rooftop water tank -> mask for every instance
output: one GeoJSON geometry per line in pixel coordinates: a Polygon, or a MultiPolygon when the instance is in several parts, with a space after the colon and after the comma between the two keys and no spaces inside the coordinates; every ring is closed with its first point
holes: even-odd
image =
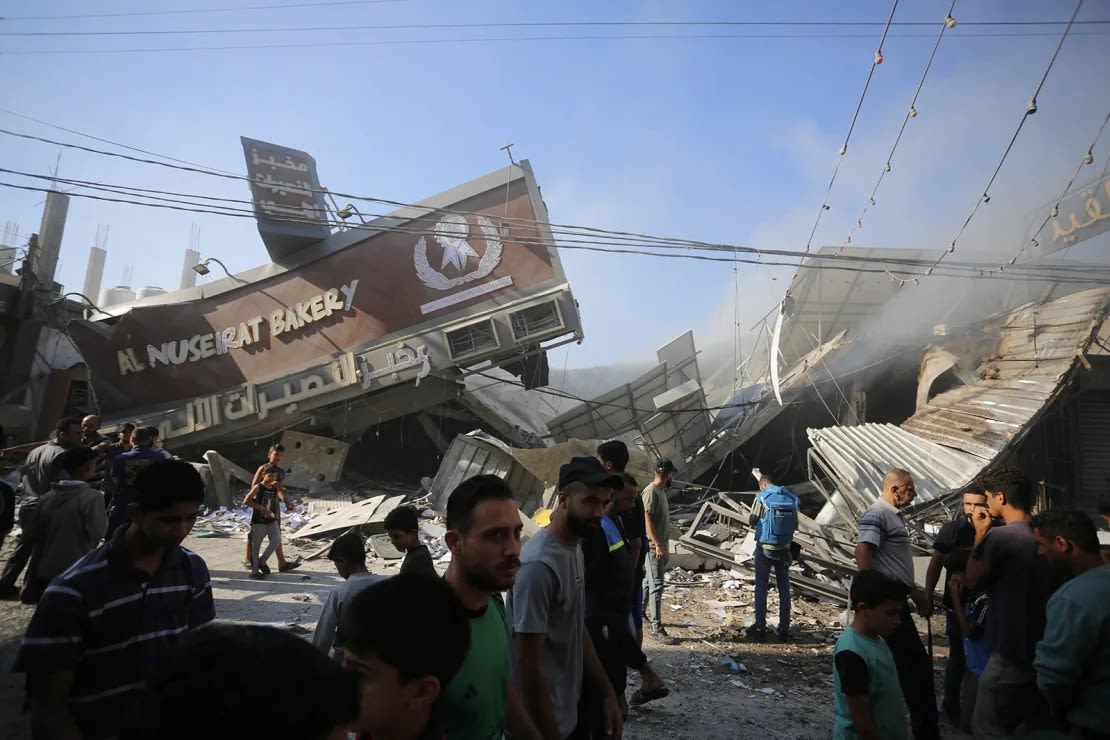
{"type": "Polygon", "coordinates": [[[100,305],[106,307],[130,302],[135,300],[136,294],[127,286],[117,286],[106,290],[101,298],[100,305]]]}

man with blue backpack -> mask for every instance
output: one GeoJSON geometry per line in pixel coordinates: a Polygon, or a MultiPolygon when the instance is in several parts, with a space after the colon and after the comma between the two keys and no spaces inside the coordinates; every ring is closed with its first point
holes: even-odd
{"type": "Polygon", "coordinates": [[[774,568],[776,584],[779,594],[779,622],[777,632],[780,642],[790,642],[792,638],[789,630],[791,611],[791,596],[789,573],[792,557],[791,547],[794,534],[797,529],[799,498],[788,489],[775,485],[769,477],[761,476],[759,483],[760,491],[754,502],[748,523],[755,528],[755,623],[747,630],[747,637],[756,642],[766,642],[766,617],[770,570],[774,568]]]}

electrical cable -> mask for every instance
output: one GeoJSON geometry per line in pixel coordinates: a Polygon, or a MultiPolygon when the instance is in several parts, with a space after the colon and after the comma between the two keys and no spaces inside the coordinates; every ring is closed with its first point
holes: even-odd
{"type": "MultiPolygon", "coordinates": [[[[737,252],[758,256],[769,255],[789,257],[804,257],[805,253],[794,250],[763,250],[735,245],[718,244],[682,239],[564,224],[545,224],[533,219],[506,219],[507,224],[517,223],[532,228],[541,226],[550,227],[554,235],[563,237],[562,242],[582,240],[570,240],[569,236],[603,235],[633,247],[649,246],[725,252],[733,254],[735,259],[737,252]]],[[[252,182],[247,176],[145,159],[56,140],[0,129],[0,133],[17,137],[123,159],[130,161],[240,181],[252,182]]],[[[386,199],[342,193],[333,193],[341,197],[386,204],[403,208],[414,208],[430,212],[451,213],[463,215],[483,215],[479,212],[436,208],[386,199]]],[[[122,190],[131,190],[141,193],[153,193],[218,201],[251,204],[251,201],[200,195],[192,196],[185,194],[126,186],[118,186],[122,190]]],[[[104,189],[101,183],[25,173],[0,168],[13,174],[104,189]]],[[[185,208],[180,210],[193,210],[197,212],[212,212],[218,215],[234,215],[254,217],[253,209],[236,209],[220,206],[221,211],[185,208]],[[230,214],[222,211],[237,211],[230,214]]],[[[839,261],[853,262],[867,261],[855,255],[827,254],[817,258],[832,262],[839,261]]],[[[293,222],[335,225],[345,225],[345,222],[325,219],[282,218],[293,222]]],[[[928,264],[928,261],[899,258],[884,258],[885,263],[911,266],[928,264]]],[[[413,234],[428,235],[427,231],[391,229],[413,234]]],[[[324,188],[312,188],[312,193],[330,193],[324,188]]],[[[975,270],[981,270],[983,265],[960,265],[975,270]]],[[[762,263],[798,267],[796,263],[762,263]]],[[[706,259],[690,255],[691,259],[706,259]]],[[[563,244],[568,248],[575,248],[569,244],[563,244]]],[[[391,230],[385,226],[379,230],[391,230]]]]}
{"type": "MultiPolygon", "coordinates": [[[[394,39],[351,41],[338,41],[334,40],[310,42],[194,46],[119,48],[90,48],[10,49],[0,52],[4,56],[115,55],[119,54],[242,51],[305,49],[329,49],[425,45],[473,44],[558,41],[593,41],[734,40],[845,39],[870,38],[872,34],[828,34],[819,36],[812,34],[686,34],[565,35],[480,37],[454,37],[419,39],[394,39]]],[[[976,33],[962,33],[956,38],[999,38],[1056,36],[1052,33],[1033,32],[976,33]]],[[[929,38],[930,36],[917,33],[890,33],[891,38],[929,38]]],[[[1108,30],[1081,32],[1071,34],[1082,36],[1105,36],[1108,30]]]]}
{"type": "MultiPolygon", "coordinates": [[[[744,20],[680,21],[666,20],[644,21],[615,20],[611,21],[522,21],[490,22],[348,25],[340,26],[304,26],[263,28],[253,27],[228,28],[52,31],[0,31],[0,36],[17,37],[72,36],[127,36],[270,33],[395,31],[424,30],[458,30],[540,28],[651,28],[667,27],[698,28],[702,27],[719,28],[804,28],[851,28],[884,27],[883,39],[892,27],[932,27],[932,22],[918,22],[838,21],[758,21],[744,20]]],[[[1037,27],[1065,25],[1060,21],[978,21],[965,24],[976,27],[1037,27]]],[[[1080,21],[1078,25],[1103,25],[1110,22],[1103,20],[1080,21]]]]}
{"type": "MultiPolygon", "coordinates": [[[[962,268],[968,272],[947,272],[938,274],[953,277],[978,278],[999,277],[1014,278],[1021,277],[1031,280],[1052,279],[1064,283],[1089,284],[1104,272],[1110,280],[1110,268],[1100,270],[1087,266],[1058,266],[1031,265],[1030,270],[1023,273],[1009,273],[1005,276],[986,275],[987,267],[975,264],[962,268]],[[1075,277],[1068,277],[1060,272],[1076,272],[1075,277]]],[[[194,207],[198,204],[180,205],[178,200],[167,203],[154,203],[74,192],[69,196],[100,201],[212,215],[255,219],[254,210],[233,208],[228,206],[206,207],[194,207]]],[[[559,250],[580,250],[593,252],[730,263],[736,263],[735,258],[700,255],[683,252],[659,252],[633,248],[619,243],[616,247],[597,246],[598,242],[579,244],[558,240],[555,245],[559,250]]],[[[886,272],[886,267],[871,268],[842,264],[809,264],[811,269],[835,270],[848,272],[880,274],[886,272]]],[[[398,233],[416,236],[434,236],[436,232],[431,226],[423,228],[384,227],[374,233],[398,233]]],[[[53,192],[50,188],[28,186],[0,181],[0,187],[43,193],[53,192]]],[[[741,260],[742,264],[799,267],[799,262],[790,262],[741,260]]],[[[518,243],[546,248],[549,244],[541,238],[513,237],[518,243]]],[[[338,225],[342,222],[319,219],[281,219],[296,223],[329,224],[338,225]]],[[[825,259],[826,255],[818,255],[816,259],[825,259]]],[[[960,267],[950,263],[949,268],[960,267]]]]}
{"type": "Polygon", "coordinates": [[[876,68],[883,61],[882,48],[890,29],[899,1],[894,0],[890,12],[862,90],[846,136],[844,142],[839,150],[839,155],[816,218],[805,246],[804,252],[809,254],[819,224],[824,213],[830,209],[829,198],[835,184],[840,168],[847,153],[849,143],[860,113],[876,68]]]}
{"type": "Polygon", "coordinates": [[[931,267],[923,273],[913,276],[899,278],[892,276],[892,280],[899,282],[900,287],[904,286],[907,280],[916,282],[921,278],[931,276],[934,271],[949,254],[954,253],[958,242],[982,206],[990,201],[990,190],[1012,150],[1016,141],[1029,117],[1037,112],[1037,99],[1050,73],[1083,5],[1084,0],[1078,0],[1070,18],[1064,30],[1033,94],[1012,136],[980,197],[948,247],[942,251],[931,267]]]}
{"type": "Polygon", "coordinates": [[[853,233],[863,226],[863,220],[871,206],[876,205],[876,196],[886,175],[891,171],[896,152],[906,130],[910,119],[918,115],[916,104],[935,59],[946,30],[955,26],[953,14],[957,0],[952,0],[947,14],[940,24],[940,29],[933,47],[895,140],[881,170],[875,185],[855,224],[849,232],[845,241],[846,245],[851,245],[853,233]]]}
{"type": "MultiPolygon", "coordinates": [[[[1039,246],[1038,237],[1048,224],[1058,213],[1059,205],[1067,196],[1083,168],[1088,165],[1093,164],[1093,151],[1098,144],[1110,120],[1110,111],[1108,111],[1101,124],[1095,136],[1076,169],[1049,213],[1044,219],[1030,240],[1028,244],[1023,244],[1016,254],[1008,262],[1009,267],[1015,265],[1027,248],[1039,246]]],[[[998,266],[1000,271],[1004,270],[1006,266],[998,266]]]]}
{"type": "Polygon", "coordinates": [[[117,12],[109,13],[75,14],[47,16],[6,16],[1,19],[5,22],[18,22],[64,20],[78,20],[129,17],[178,15],[266,10],[268,11],[314,7],[382,4],[389,2],[400,2],[404,0],[325,0],[314,2],[305,2],[285,4],[270,4],[233,7],[179,9],[169,10],[117,12]]]}

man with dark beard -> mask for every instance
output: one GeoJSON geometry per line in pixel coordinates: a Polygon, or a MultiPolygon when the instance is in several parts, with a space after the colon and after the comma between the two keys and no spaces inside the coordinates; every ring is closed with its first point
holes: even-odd
{"type": "Polygon", "coordinates": [[[501,478],[493,475],[479,475],[464,481],[450,494],[447,505],[445,541],[453,556],[444,578],[459,597],[469,615],[470,646],[462,667],[444,689],[440,699],[440,720],[445,736],[451,740],[499,740],[506,729],[515,738],[539,740],[540,736],[511,681],[510,647],[501,592],[511,587],[520,564],[522,522],[510,488],[501,478]]]}
{"type": "Polygon", "coordinates": [[[521,683],[526,704],[544,740],[584,739],[593,737],[587,725],[579,722],[578,705],[585,681],[585,694],[602,699],[604,735],[619,740],[623,721],[615,692],[596,654],[585,623],[584,562],[580,542],[582,535],[600,527],[602,514],[614,491],[623,488],[623,478],[604,469],[595,457],[576,457],[560,468],[556,506],[549,525],[530,539],[522,550],[520,571],[509,598],[510,623],[515,637],[521,683]]]}

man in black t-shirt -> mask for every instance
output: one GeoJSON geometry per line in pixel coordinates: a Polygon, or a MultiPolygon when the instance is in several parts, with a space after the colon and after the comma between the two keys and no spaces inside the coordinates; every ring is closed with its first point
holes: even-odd
{"type": "MultiPolygon", "coordinates": [[[[648,550],[648,544],[645,520],[645,512],[642,498],[637,495],[633,510],[618,515],[618,521],[629,549],[634,567],[634,581],[636,585],[632,598],[632,617],[638,646],[642,647],[644,606],[643,584],[646,574],[645,563],[648,550]]],[[[605,469],[620,473],[624,473],[630,457],[627,447],[624,442],[617,440],[602,443],[598,448],[597,454],[605,469]]]]}
{"type": "Polygon", "coordinates": [[[946,612],[946,632],[949,642],[949,655],[945,669],[943,700],[942,708],[949,721],[957,727],[960,722],[960,698],[962,681],[966,668],[966,662],[963,645],[963,637],[957,617],[953,612],[948,584],[952,575],[964,572],[975,538],[975,530],[970,520],[976,509],[987,509],[987,498],[980,483],[974,481],[963,493],[962,512],[941,527],[933,543],[933,552],[926,576],[925,594],[931,601],[943,568],[945,572],[944,579],[943,604],[946,612]]]}
{"type": "MultiPolygon", "coordinates": [[[[626,694],[628,666],[639,671],[643,678],[643,687],[632,696],[632,703],[637,705],[666,696],[669,692],[662,679],[648,663],[646,657],[635,641],[630,595],[635,591],[634,561],[620,524],[620,515],[633,511],[633,501],[639,499],[639,488],[632,477],[623,473],[624,486],[622,491],[615,491],[602,520],[602,526],[583,535],[581,541],[585,573],[585,623],[599,659],[617,695],[622,712],[627,712],[626,694]]],[[[587,691],[583,693],[578,714],[597,738],[604,735],[604,718],[600,698],[587,691]]]]}

